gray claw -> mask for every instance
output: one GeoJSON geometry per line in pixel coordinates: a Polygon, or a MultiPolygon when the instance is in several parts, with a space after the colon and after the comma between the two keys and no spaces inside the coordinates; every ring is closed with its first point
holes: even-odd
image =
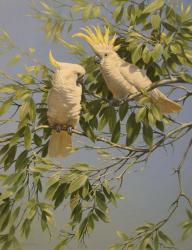
{"type": "Polygon", "coordinates": [[[73,127],[72,126],[68,126],[67,129],[68,134],[71,135],[72,133],[73,127]]]}
{"type": "Polygon", "coordinates": [[[120,101],[112,99],[110,100],[109,101],[109,106],[116,107],[118,107],[120,105],[120,101]]]}
{"type": "Polygon", "coordinates": [[[58,133],[63,129],[63,125],[59,124],[55,124],[53,127],[58,133]]]}

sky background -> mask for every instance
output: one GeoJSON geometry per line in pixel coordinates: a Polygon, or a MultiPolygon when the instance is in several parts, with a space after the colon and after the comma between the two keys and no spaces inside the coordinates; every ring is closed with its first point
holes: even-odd
{"type": "MultiPolygon", "coordinates": [[[[89,250],[104,250],[106,246],[116,240],[115,231],[120,230],[128,232],[132,231],[135,227],[148,221],[158,221],[167,216],[169,212],[169,205],[175,200],[178,190],[176,177],[173,173],[173,167],[177,166],[178,162],[182,155],[190,138],[186,138],[179,142],[173,151],[170,150],[167,154],[164,151],[160,150],[153,155],[144,171],[145,172],[128,175],[123,186],[122,192],[126,199],[118,203],[118,208],[111,208],[111,224],[106,224],[100,223],[88,241],[89,250]]],[[[73,62],[77,59],[66,54],[66,50],[61,46],[45,41],[44,35],[41,31],[41,23],[29,16],[30,10],[30,0],[0,0],[0,26],[8,32],[16,44],[26,50],[30,47],[36,48],[36,57],[41,62],[49,66],[48,59],[48,53],[51,48],[56,58],[61,59],[64,57],[65,61],[73,62]]],[[[27,243],[23,241],[23,246],[24,250],[52,250],[56,241],[49,241],[47,234],[42,234],[36,222],[27,243]]],[[[185,218],[185,203],[183,203],[176,212],[174,218],[166,228],[167,230],[179,244],[179,250],[192,250],[192,242],[190,239],[183,244],[180,240],[181,231],[178,228],[179,222],[185,218]]],[[[14,51],[0,57],[0,69],[5,70],[13,74],[22,71],[23,65],[31,62],[27,58],[23,60],[15,66],[7,66],[7,62],[11,55],[18,54],[14,51]]],[[[191,164],[191,154],[185,165],[185,187],[187,191],[192,194],[191,189],[191,181],[192,177],[191,164]]],[[[190,103],[187,102],[185,110],[176,119],[190,122],[192,117],[190,103]]],[[[65,222],[66,215],[64,209],[60,208],[57,212],[57,220],[58,226],[62,227],[65,222]]],[[[84,161],[86,155],[81,153],[78,157],[78,161],[84,161]]],[[[93,155],[86,154],[87,160],[90,160],[93,155]]],[[[73,158],[77,160],[77,154],[73,158]]],[[[79,249],[76,246],[73,250],[79,249]]],[[[184,1],[186,3],[191,1],[184,1]]]]}

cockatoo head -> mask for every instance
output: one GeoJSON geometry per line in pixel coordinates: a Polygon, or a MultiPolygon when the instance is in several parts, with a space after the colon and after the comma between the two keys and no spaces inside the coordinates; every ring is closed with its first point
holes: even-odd
{"type": "Polygon", "coordinates": [[[82,84],[84,83],[84,79],[86,71],[85,70],[82,66],[78,64],[66,63],[62,62],[58,62],[53,56],[51,50],[49,53],[49,58],[50,62],[57,70],[59,75],[63,76],[66,80],[68,78],[72,78],[76,81],[77,85],[82,84]]]}
{"type": "Polygon", "coordinates": [[[101,30],[99,26],[93,26],[92,28],[88,27],[84,28],[81,29],[85,32],[80,32],[73,35],[73,37],[78,37],[86,41],[91,47],[95,53],[96,55],[95,59],[96,63],[98,63],[103,64],[106,60],[110,59],[111,60],[116,53],[117,50],[119,49],[120,45],[114,45],[117,38],[117,37],[116,33],[110,40],[110,31],[108,27],[105,27],[105,31],[103,33],[101,30]]]}

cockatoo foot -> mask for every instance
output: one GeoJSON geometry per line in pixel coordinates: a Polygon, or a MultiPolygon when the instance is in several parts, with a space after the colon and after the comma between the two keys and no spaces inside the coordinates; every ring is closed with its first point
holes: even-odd
{"type": "Polygon", "coordinates": [[[58,133],[62,131],[60,130],[63,130],[63,125],[59,124],[55,124],[53,127],[53,129],[57,131],[58,133]]]}
{"type": "Polygon", "coordinates": [[[116,107],[118,107],[120,105],[120,101],[114,99],[110,99],[109,102],[109,106],[116,107]]]}
{"type": "Polygon", "coordinates": [[[73,127],[71,126],[67,126],[67,131],[70,136],[72,133],[73,127]]]}

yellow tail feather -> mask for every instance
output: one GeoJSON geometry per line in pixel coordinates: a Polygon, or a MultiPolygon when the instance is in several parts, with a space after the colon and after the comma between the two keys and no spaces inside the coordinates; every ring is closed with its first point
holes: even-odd
{"type": "Polygon", "coordinates": [[[154,96],[153,94],[152,98],[154,102],[157,106],[161,112],[162,113],[166,114],[167,113],[171,113],[180,112],[181,110],[181,106],[177,103],[173,101],[166,97],[167,96],[162,93],[162,92],[157,89],[154,92],[154,96]]]}
{"type": "Polygon", "coordinates": [[[65,131],[63,131],[59,132],[59,133],[54,130],[52,130],[52,134],[49,143],[48,152],[48,156],[51,157],[65,157],[69,155],[71,153],[72,149],[72,140],[71,135],[70,135],[65,131]]]}

